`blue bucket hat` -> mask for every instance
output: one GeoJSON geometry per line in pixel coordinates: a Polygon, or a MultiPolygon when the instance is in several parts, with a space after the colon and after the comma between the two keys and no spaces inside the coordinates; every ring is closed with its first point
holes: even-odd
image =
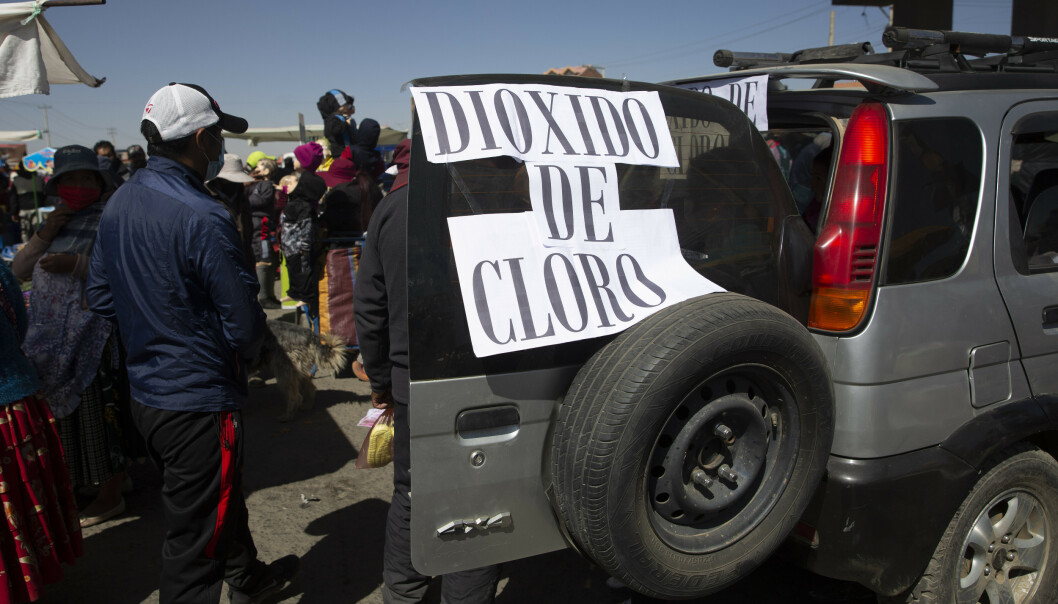
{"type": "Polygon", "coordinates": [[[53,160],[53,172],[51,177],[45,185],[45,194],[50,195],[56,195],[57,178],[66,173],[79,170],[90,170],[99,174],[101,188],[105,188],[106,180],[100,168],[95,152],[88,148],[80,145],[69,145],[56,150],[53,160]]]}

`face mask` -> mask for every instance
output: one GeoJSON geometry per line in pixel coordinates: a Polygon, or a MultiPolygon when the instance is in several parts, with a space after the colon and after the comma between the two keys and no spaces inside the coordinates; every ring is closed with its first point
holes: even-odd
{"type": "MultiPolygon", "coordinates": [[[[218,159],[213,160],[209,160],[208,156],[206,156],[208,163],[205,177],[205,181],[209,181],[217,177],[223,165],[223,158],[225,154],[224,142],[221,139],[221,148],[218,159]]],[[[208,135],[212,138],[217,139],[211,135],[208,135]]]]}
{"type": "Polygon", "coordinates": [[[76,211],[87,207],[98,200],[101,194],[100,188],[96,187],[88,187],[69,185],[57,185],[57,191],[59,196],[67,206],[76,211]]]}

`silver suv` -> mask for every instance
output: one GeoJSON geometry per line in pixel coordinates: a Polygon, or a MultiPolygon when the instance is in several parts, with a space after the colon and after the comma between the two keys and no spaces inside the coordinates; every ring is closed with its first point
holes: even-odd
{"type": "MultiPolygon", "coordinates": [[[[927,602],[1054,603],[1058,581],[1058,213],[1058,79],[1052,41],[892,30],[893,53],[875,54],[863,45],[751,58],[780,64],[658,85],[595,79],[528,76],[459,76],[416,81],[464,108],[420,104],[413,130],[408,229],[411,460],[415,478],[412,530],[413,563],[425,574],[441,574],[572,546],[638,592],[661,598],[683,599],[712,593],[744,577],[781,546],[796,560],[819,574],[859,582],[886,598],[927,602]],[[526,165],[502,155],[439,164],[422,145],[422,112],[428,111],[465,150],[470,143],[466,122],[504,112],[503,127],[473,141],[482,149],[496,148],[502,135],[519,145],[518,127],[577,97],[577,128],[549,121],[543,142],[572,155],[617,154],[630,140],[612,136],[587,146],[587,129],[634,120],[591,90],[658,95],[679,166],[616,165],[621,210],[664,210],[674,217],[680,263],[728,291],[680,301],[613,335],[478,357],[467,326],[476,305],[498,341],[539,339],[551,320],[580,324],[616,315],[628,276],[568,263],[564,273],[543,274],[581,281],[583,295],[557,300],[523,286],[522,258],[496,258],[482,275],[518,290],[510,307],[489,307],[475,285],[461,290],[448,219],[531,209],[526,165]],[[695,91],[734,75],[766,78],[768,129],[762,133],[730,102],[695,91]],[[539,103],[520,106],[496,84],[517,85],[539,103]],[[550,302],[548,320],[525,309],[550,302]],[[568,93],[532,91],[533,86],[576,88],[568,93]],[[784,86],[789,79],[809,79],[811,86],[784,86]]],[[[719,52],[718,57],[745,66],[746,56],[719,52]]],[[[486,247],[496,234],[480,232],[486,247]]]]}
{"type": "MultiPolygon", "coordinates": [[[[1058,41],[894,28],[885,32],[891,53],[873,54],[867,46],[814,49],[786,56],[717,52],[716,63],[732,65],[738,76],[767,74],[769,129],[762,133],[785,168],[805,219],[817,230],[809,328],[828,359],[836,400],[834,439],[824,480],[788,544],[787,553],[808,568],[823,575],[855,581],[899,602],[1058,602],[1058,304],[1058,41]],[[788,78],[810,78],[812,88],[782,85],[788,78]]],[[[712,76],[671,83],[690,88],[707,86],[712,76]]]]}

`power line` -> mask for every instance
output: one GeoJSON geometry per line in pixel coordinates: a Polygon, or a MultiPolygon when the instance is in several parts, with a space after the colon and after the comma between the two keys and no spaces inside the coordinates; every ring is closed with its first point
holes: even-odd
{"type": "Polygon", "coordinates": [[[90,125],[83,123],[59,110],[55,110],[54,113],[67,120],[73,124],[80,127],[98,130],[106,130],[103,127],[90,125]]]}
{"type": "MultiPolygon", "coordinates": [[[[37,129],[35,128],[27,128],[26,124],[36,124],[35,117],[27,118],[25,113],[19,110],[12,108],[5,108],[0,114],[0,121],[6,124],[11,122],[1,118],[12,117],[17,120],[18,126],[12,129],[37,129]]],[[[36,108],[36,105],[26,105],[30,107],[36,108]]]]}
{"type": "MultiPolygon", "coordinates": [[[[790,12],[758,23],[728,31],[724,37],[719,38],[711,37],[667,49],[663,49],[639,55],[633,59],[604,63],[608,65],[622,66],[640,64],[656,58],[665,58],[682,54],[684,50],[690,50],[705,45],[710,45],[711,47],[741,38],[757,34],[751,33],[740,35],[744,31],[780,20],[812,8],[812,6],[800,8],[790,12]]],[[[799,18],[803,18],[827,10],[825,6],[799,18]]]]}
{"type": "Polygon", "coordinates": [[[75,123],[61,115],[58,115],[53,109],[51,116],[57,123],[57,126],[65,129],[81,131],[85,130],[85,127],[75,123]]]}
{"type": "Polygon", "coordinates": [[[878,27],[869,27],[852,34],[848,34],[841,37],[837,42],[839,44],[853,43],[862,42],[864,36],[876,36],[880,39],[882,31],[880,31],[878,27]]]}
{"type": "Polygon", "coordinates": [[[830,3],[825,2],[804,7],[746,26],[727,31],[722,38],[710,37],[664,49],[657,50],[624,60],[601,62],[597,63],[609,67],[635,65],[683,54],[688,54],[690,50],[703,45],[708,45],[715,47],[741,38],[759,35],[821,13],[829,9],[830,3]],[[743,34],[742,32],[770,24],[776,21],[781,22],[763,30],[743,34]],[[812,11],[788,21],[789,17],[802,13],[807,10],[812,11]]]}
{"type": "MultiPolygon", "coordinates": [[[[730,38],[722,38],[709,41],[713,48],[719,48],[725,45],[742,39],[761,35],[818,15],[829,9],[824,7],[812,13],[763,29],[748,33],[744,35],[730,38]]],[[[670,53],[669,55],[658,57],[653,59],[628,63],[625,65],[631,65],[654,62],[658,60],[673,57],[680,56],[685,53],[670,53]]]]}
{"type": "Polygon", "coordinates": [[[49,127],[48,116],[48,109],[51,108],[49,105],[44,104],[39,107],[43,110],[44,126],[44,132],[46,139],[46,143],[48,147],[51,147],[51,135],[49,127]]]}
{"type": "Polygon", "coordinates": [[[11,104],[20,105],[28,107],[32,107],[36,106],[33,103],[24,101],[19,101],[8,98],[9,99],[4,99],[0,100],[0,104],[6,105],[7,104],[11,104]]]}

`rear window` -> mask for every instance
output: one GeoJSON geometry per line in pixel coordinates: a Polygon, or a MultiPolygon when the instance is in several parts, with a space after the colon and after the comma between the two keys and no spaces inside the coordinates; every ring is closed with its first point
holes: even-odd
{"type": "Polygon", "coordinates": [[[880,284],[885,285],[905,284],[946,278],[954,274],[965,261],[972,236],[979,203],[983,152],[981,133],[973,122],[964,118],[899,121],[895,126],[894,160],[889,198],[890,216],[885,268],[880,284]]]}
{"type": "MultiPolygon", "coordinates": [[[[785,217],[796,213],[791,194],[762,137],[736,107],[704,95],[662,91],[660,96],[668,118],[669,129],[681,163],[679,168],[618,164],[620,205],[622,209],[672,208],[683,257],[696,271],[724,288],[776,304],[780,298],[779,249],[785,217]]],[[[409,202],[409,242],[408,259],[411,372],[413,381],[545,368],[580,363],[610,338],[600,338],[478,359],[472,351],[445,218],[478,213],[522,212],[531,210],[527,173],[523,163],[507,156],[443,164],[427,163],[420,139],[414,139],[409,202]]]]}
{"type": "Polygon", "coordinates": [[[817,229],[820,215],[823,210],[827,195],[833,155],[833,135],[830,126],[786,128],[773,128],[764,133],[764,137],[775,161],[789,184],[795,200],[798,212],[814,233],[817,229]]]}

